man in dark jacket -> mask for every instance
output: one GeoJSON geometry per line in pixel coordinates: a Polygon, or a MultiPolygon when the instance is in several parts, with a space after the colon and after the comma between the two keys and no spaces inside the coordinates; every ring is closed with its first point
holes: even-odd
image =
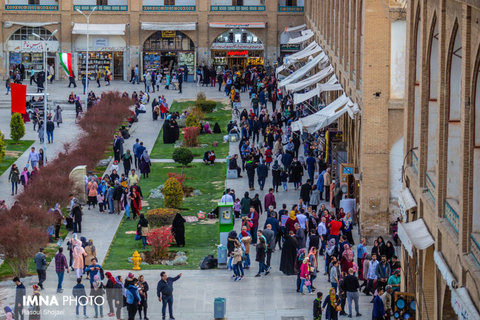
{"type": "Polygon", "coordinates": [[[77,199],[75,199],[75,200],[72,207],[71,214],[73,219],[74,229],[74,233],[81,233],[81,226],[82,218],[83,212],[82,214],[81,206],[77,199]]]}
{"type": "Polygon", "coordinates": [[[238,165],[237,159],[238,161],[238,156],[236,153],[234,156],[229,159],[229,169],[232,170],[237,170],[238,177],[241,178],[241,169],[238,165]]]}
{"type": "Polygon", "coordinates": [[[300,198],[302,198],[304,203],[308,206],[309,205],[311,190],[312,190],[311,181],[310,179],[307,179],[307,182],[301,186],[300,194],[300,198]]]}
{"type": "Polygon", "coordinates": [[[253,160],[252,158],[249,158],[246,163],[246,168],[248,180],[249,187],[250,191],[255,190],[254,187],[254,180],[256,165],[253,160]]]}
{"type": "Polygon", "coordinates": [[[47,121],[46,128],[48,140],[48,143],[53,143],[53,134],[55,127],[55,125],[53,121],[52,121],[50,117],[47,121]]]}
{"type": "Polygon", "coordinates": [[[170,319],[175,319],[173,316],[173,282],[177,281],[182,275],[182,273],[178,274],[177,276],[172,278],[167,276],[166,272],[162,271],[161,274],[161,279],[157,285],[157,293],[158,299],[162,304],[162,320],[166,319],[166,308],[168,303],[170,319]]]}
{"type": "Polygon", "coordinates": [[[116,180],[113,193],[114,207],[114,212],[118,214],[120,214],[120,207],[121,209],[120,203],[124,190],[122,186],[116,180]]]}
{"type": "Polygon", "coordinates": [[[257,169],[258,183],[261,191],[262,190],[264,189],[265,181],[268,176],[268,168],[266,164],[262,161],[258,166],[257,169]]]}
{"type": "Polygon", "coordinates": [[[15,277],[13,280],[16,286],[15,302],[14,311],[14,319],[22,320],[24,319],[23,308],[23,298],[26,294],[26,289],[25,287],[18,277],[15,277]]]}

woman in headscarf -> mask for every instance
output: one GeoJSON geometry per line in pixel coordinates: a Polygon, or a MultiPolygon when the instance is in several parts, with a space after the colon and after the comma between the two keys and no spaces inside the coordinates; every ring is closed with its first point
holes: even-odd
{"type": "Polygon", "coordinates": [[[349,244],[353,246],[355,244],[352,233],[352,222],[351,213],[349,212],[347,212],[345,216],[346,217],[341,218],[341,222],[343,223],[342,228],[342,233],[346,236],[349,243],[349,244]]]}
{"type": "Polygon", "coordinates": [[[62,110],[60,106],[61,105],[57,105],[55,112],[54,119],[53,117],[53,122],[55,122],[57,123],[57,127],[59,127],[60,123],[62,123],[62,110]]]}
{"type": "Polygon", "coordinates": [[[12,191],[11,195],[13,196],[15,194],[16,196],[18,189],[18,182],[20,182],[20,174],[19,170],[16,165],[17,164],[12,164],[12,165],[8,178],[9,182],[11,182],[11,187],[12,191]]]}
{"type": "Polygon", "coordinates": [[[391,261],[392,258],[395,254],[395,249],[392,242],[388,240],[385,246],[385,253],[387,260],[387,261],[391,261]]]}
{"type": "MultiPolygon", "coordinates": [[[[89,239],[84,249],[86,254],[85,259],[86,264],[89,265],[90,265],[92,259],[95,258],[96,258],[96,249],[93,243],[93,239],[89,239]]],[[[89,269],[87,272],[87,279],[89,279],[89,269]]]]}
{"type": "Polygon", "coordinates": [[[354,253],[349,244],[344,244],[343,248],[344,248],[341,259],[340,260],[341,270],[344,276],[348,275],[348,269],[353,268],[354,264],[354,253]]]}
{"type": "Polygon", "coordinates": [[[299,274],[301,283],[300,284],[300,292],[303,296],[304,295],[303,290],[303,286],[306,285],[309,292],[310,293],[312,293],[311,283],[309,280],[309,259],[307,258],[306,257],[303,261],[303,262],[300,267],[300,272],[299,274]],[[308,283],[309,285],[306,284],[308,283]]]}
{"type": "Polygon", "coordinates": [[[330,264],[331,260],[331,257],[335,255],[336,256],[338,250],[337,249],[336,242],[334,238],[333,238],[329,240],[328,239],[327,246],[325,252],[326,252],[325,271],[325,275],[329,274],[328,273],[328,268],[330,264]]]}
{"type": "Polygon", "coordinates": [[[115,278],[112,276],[111,272],[106,272],[105,275],[107,279],[107,282],[105,286],[106,292],[106,297],[109,307],[109,311],[108,316],[111,317],[115,315],[113,307],[113,301],[115,298],[114,286],[116,282],[115,278]]]}
{"type": "Polygon", "coordinates": [[[76,272],[77,278],[81,278],[83,271],[85,267],[84,262],[84,258],[87,254],[82,246],[81,242],[77,240],[75,243],[73,251],[73,260],[74,258],[73,264],[73,268],[74,268],[76,272]]]}
{"type": "Polygon", "coordinates": [[[382,255],[386,255],[386,249],[385,242],[382,236],[380,236],[377,238],[378,246],[379,255],[377,255],[377,258],[381,257],[382,255]]]}
{"type": "MultiPolygon", "coordinates": [[[[105,298],[103,298],[105,291],[104,286],[98,274],[94,276],[94,280],[91,287],[90,296],[92,297],[93,301],[101,301],[105,298]],[[99,300],[98,297],[102,297],[99,300]]],[[[93,303],[95,315],[96,316],[93,317],[98,318],[98,311],[100,311],[100,318],[103,318],[103,304],[95,303],[93,303]]]]}
{"type": "Polygon", "coordinates": [[[310,270],[310,276],[311,288],[314,289],[313,282],[316,279],[317,275],[317,266],[318,268],[317,261],[317,248],[315,247],[311,247],[309,252],[308,255],[310,270]]]}
{"type": "Polygon", "coordinates": [[[129,197],[130,199],[130,207],[132,211],[132,217],[134,220],[141,210],[141,199],[140,194],[137,188],[137,186],[132,186],[131,189],[129,197]]]}
{"type": "Polygon", "coordinates": [[[20,176],[20,180],[23,186],[25,187],[28,183],[30,176],[30,174],[27,167],[24,167],[24,168],[20,176]]]}
{"type": "Polygon", "coordinates": [[[289,217],[286,222],[285,225],[287,232],[289,232],[291,231],[295,233],[296,231],[295,227],[295,223],[298,223],[298,219],[297,218],[294,210],[291,210],[289,216],[289,217]]]}
{"type": "Polygon", "coordinates": [[[144,151],[140,158],[140,170],[143,175],[143,178],[148,178],[148,176],[150,172],[151,163],[149,155],[147,150],[144,150],[144,151]]]}
{"type": "Polygon", "coordinates": [[[12,320],[13,318],[13,312],[11,308],[7,306],[5,307],[4,308],[6,318],[4,319],[8,320],[12,320]]]}
{"type": "Polygon", "coordinates": [[[275,192],[278,192],[278,188],[281,184],[281,169],[278,163],[278,160],[275,160],[272,166],[272,172],[273,190],[274,188],[275,192]]]}
{"type": "Polygon", "coordinates": [[[364,255],[362,262],[362,277],[364,282],[362,284],[360,288],[364,286],[366,288],[362,291],[366,294],[369,295],[368,291],[367,293],[368,287],[367,283],[368,281],[369,262],[371,258],[371,256],[365,252],[364,255]]]}
{"type": "Polygon", "coordinates": [[[295,264],[297,244],[294,238],[294,234],[295,233],[291,232],[286,235],[284,244],[283,245],[281,254],[280,269],[285,275],[295,275],[295,264]]]}
{"type": "Polygon", "coordinates": [[[337,308],[341,306],[341,302],[339,297],[336,293],[336,292],[335,288],[330,288],[329,292],[329,296],[328,294],[325,299],[322,307],[327,310],[326,311],[326,320],[337,320],[338,318],[338,312],[337,308]]]}
{"type": "Polygon", "coordinates": [[[133,160],[132,161],[132,156],[130,150],[127,150],[126,153],[123,154],[121,158],[123,162],[124,172],[126,177],[128,177],[131,167],[133,160]]]}
{"type": "Polygon", "coordinates": [[[137,226],[137,235],[140,235],[142,241],[143,247],[143,249],[145,249],[147,245],[147,243],[146,238],[149,231],[149,225],[148,221],[145,217],[144,214],[140,214],[140,218],[138,223],[137,226]]]}
{"type": "Polygon", "coordinates": [[[186,221],[181,214],[177,212],[174,219],[172,223],[172,233],[174,236],[178,247],[183,246],[184,248],[185,244],[185,229],[184,225],[186,221]]]}
{"type": "Polygon", "coordinates": [[[378,258],[380,256],[380,252],[378,242],[378,240],[374,240],[374,244],[371,250],[371,255],[375,254],[378,258]]]}
{"type": "Polygon", "coordinates": [[[261,201],[259,198],[259,194],[257,193],[251,201],[251,206],[253,206],[254,207],[256,212],[260,214],[264,213],[263,212],[263,209],[261,201]]]}
{"type": "MultiPolygon", "coordinates": [[[[40,320],[41,318],[40,303],[36,303],[28,310],[29,318],[27,319],[32,320],[40,320]]],[[[40,297],[40,289],[38,285],[35,284],[32,286],[33,290],[33,297],[31,297],[37,301],[39,301],[40,297]]]]}

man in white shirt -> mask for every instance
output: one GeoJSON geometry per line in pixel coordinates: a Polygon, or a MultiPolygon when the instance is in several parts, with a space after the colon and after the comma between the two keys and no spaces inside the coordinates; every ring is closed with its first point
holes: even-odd
{"type": "Polygon", "coordinates": [[[32,147],[28,157],[27,164],[29,161],[33,169],[35,166],[36,168],[37,163],[39,160],[39,154],[35,151],[35,147],[32,147]]]}
{"type": "Polygon", "coordinates": [[[225,193],[222,197],[220,202],[225,203],[234,203],[234,200],[232,195],[231,194],[231,190],[229,189],[227,189],[225,193]]]}
{"type": "Polygon", "coordinates": [[[327,240],[327,235],[326,218],[324,217],[322,217],[317,229],[318,230],[318,234],[320,237],[321,242],[321,246],[319,254],[322,256],[324,253],[325,247],[327,240]]]}
{"type": "Polygon", "coordinates": [[[303,230],[306,230],[306,222],[307,218],[302,209],[297,215],[298,222],[300,226],[303,230]]]}
{"type": "Polygon", "coordinates": [[[367,287],[366,290],[366,295],[369,296],[370,294],[375,292],[374,285],[374,283],[377,279],[376,268],[379,263],[376,258],[376,254],[372,254],[371,259],[369,263],[369,267],[367,275],[368,281],[367,287]]]}

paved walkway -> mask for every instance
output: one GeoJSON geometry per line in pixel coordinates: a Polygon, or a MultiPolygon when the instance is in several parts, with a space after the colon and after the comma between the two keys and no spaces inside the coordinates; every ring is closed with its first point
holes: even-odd
{"type": "MultiPolygon", "coordinates": [[[[296,276],[284,276],[279,270],[280,251],[275,251],[272,257],[272,273],[266,277],[254,278],[259,266],[253,262],[251,270],[246,270],[246,279],[235,283],[231,279],[231,272],[226,270],[196,270],[167,272],[173,276],[182,271],[183,277],[175,283],[175,294],[174,313],[177,319],[213,319],[213,301],[215,297],[223,297],[227,300],[227,319],[291,319],[311,319],[313,295],[299,295],[295,289],[296,276]]],[[[119,223],[120,217],[102,214],[87,210],[82,235],[93,239],[99,253],[99,260],[103,261],[107,249],[119,223]]],[[[150,114],[147,112],[133,130],[129,143],[137,137],[142,138],[150,151],[156,138],[160,123],[151,125],[150,114]]],[[[159,271],[141,271],[134,274],[143,274],[150,285],[149,319],[160,319],[161,305],[156,299],[155,287],[159,277],[159,271]]],[[[289,191],[276,193],[277,207],[284,203],[289,207],[298,201],[299,191],[294,191],[289,183],[289,191]]],[[[208,98],[224,97],[215,89],[187,86],[181,98],[191,98],[199,90],[205,91],[208,98]]],[[[226,180],[227,187],[234,188],[239,198],[248,189],[247,178],[226,180]]],[[[48,271],[45,291],[41,295],[55,295],[56,278],[52,265],[48,271]]],[[[74,311],[72,307],[52,307],[43,309],[62,311],[60,317],[42,316],[42,319],[74,319],[74,311]]],[[[368,298],[361,294],[360,303],[360,310],[363,315],[360,319],[371,319],[371,306],[368,302],[368,298]]],[[[9,296],[6,302],[10,305],[13,298],[12,282],[2,282],[0,286],[0,297],[2,292],[9,296]]],[[[330,286],[321,272],[314,285],[326,295],[330,286]]],[[[64,281],[65,294],[70,294],[74,281],[74,276],[71,272],[64,281]]],[[[271,184],[271,176],[268,177],[265,191],[251,191],[251,195],[258,193],[263,202],[264,194],[271,184]]],[[[31,293],[31,284],[36,282],[36,277],[25,278],[25,284],[29,286],[27,292],[31,293]]],[[[230,146],[230,154],[238,153],[238,144],[233,142],[230,146]]],[[[125,270],[111,271],[115,275],[121,274],[124,278],[130,271],[125,270]]],[[[167,98],[170,102],[177,94],[169,92],[167,98]]],[[[88,316],[93,317],[93,307],[88,307],[88,316]]],[[[266,216],[262,214],[259,225],[263,226],[266,216]]],[[[155,162],[170,162],[170,159],[155,159],[155,162]]],[[[319,270],[323,270],[323,261],[320,260],[319,270]]],[[[251,256],[254,260],[255,250],[253,246],[251,256]]],[[[246,94],[242,94],[242,100],[247,101],[246,94]]],[[[132,85],[124,84],[131,89],[132,85]]],[[[123,318],[127,318],[124,310],[123,318]]],[[[139,90],[141,86],[134,86],[139,90]]]]}

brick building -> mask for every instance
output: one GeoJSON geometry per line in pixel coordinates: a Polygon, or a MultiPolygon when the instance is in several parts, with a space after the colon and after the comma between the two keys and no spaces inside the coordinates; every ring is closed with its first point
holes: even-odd
{"type": "Polygon", "coordinates": [[[77,9],[88,15],[95,6],[88,28],[91,71],[95,66],[108,67],[116,79],[130,79],[130,71],[137,63],[142,69],[152,69],[159,65],[187,65],[192,76],[197,65],[227,65],[240,67],[250,64],[261,64],[272,65],[283,54],[295,48],[285,47],[283,53],[280,39],[285,27],[304,24],[304,7],[303,0],[288,1],[282,0],[140,0],[0,0],[0,19],[2,26],[0,37],[3,48],[0,57],[0,71],[3,79],[14,64],[23,63],[28,71],[32,67],[37,71],[41,70],[44,46],[48,49],[48,64],[53,64],[57,75],[62,75],[57,52],[73,52],[75,74],[84,72],[87,27],[85,18],[77,9]],[[33,32],[47,39],[54,30],[59,30],[47,43],[33,36],[33,32]]]}
{"type": "Polygon", "coordinates": [[[480,195],[480,24],[480,2],[443,0],[422,1],[410,0],[407,6],[407,36],[406,87],[404,128],[406,164],[404,179],[404,187],[409,189],[416,203],[410,206],[404,217],[404,225],[408,233],[409,223],[422,221],[424,234],[430,234],[433,245],[419,249],[407,234],[404,242],[404,270],[403,279],[404,290],[415,293],[418,304],[418,314],[421,319],[480,319],[480,195]]]}
{"type": "MultiPolygon", "coordinates": [[[[398,194],[401,189],[401,169],[403,157],[403,128],[404,88],[405,74],[404,70],[406,25],[404,3],[394,1],[372,0],[329,0],[325,1],[305,0],[307,26],[314,31],[316,40],[328,55],[336,75],[346,94],[360,106],[361,114],[352,119],[347,114],[338,120],[338,128],[342,133],[347,157],[346,162],[351,163],[355,174],[355,184],[360,188],[356,196],[359,201],[359,221],[362,235],[369,237],[388,234],[391,220],[398,214],[398,194]]],[[[339,92],[327,94],[327,103],[338,97],[339,92]]]]}

